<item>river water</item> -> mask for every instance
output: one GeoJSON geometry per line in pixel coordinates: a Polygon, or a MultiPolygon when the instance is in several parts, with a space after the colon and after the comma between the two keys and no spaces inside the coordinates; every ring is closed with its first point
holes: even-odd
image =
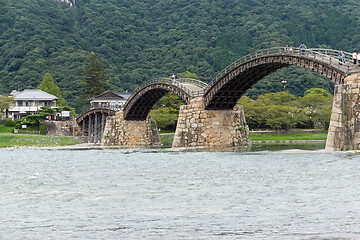
{"type": "Polygon", "coordinates": [[[48,149],[0,149],[0,240],[29,239],[338,239],[360,239],[360,155],[349,153],[326,153],[320,150],[305,151],[297,150],[239,152],[174,152],[166,150],[73,150],[48,149]]]}

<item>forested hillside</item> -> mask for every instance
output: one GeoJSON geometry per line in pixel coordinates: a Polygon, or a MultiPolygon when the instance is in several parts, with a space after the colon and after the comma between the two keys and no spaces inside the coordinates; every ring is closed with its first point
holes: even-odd
{"type": "MultiPolygon", "coordinates": [[[[189,71],[196,74],[201,80],[210,81],[216,74],[233,61],[247,54],[262,48],[289,45],[298,46],[302,41],[309,47],[323,47],[346,50],[350,52],[360,47],[360,4],[358,0],[341,1],[337,0],[266,0],[116,0],[76,0],[76,8],[69,8],[68,4],[54,0],[0,0],[0,93],[8,93],[14,89],[20,90],[31,87],[37,87],[45,74],[49,72],[56,83],[60,87],[65,100],[73,107],[78,107],[78,97],[82,92],[82,71],[89,58],[92,51],[103,59],[113,91],[131,90],[146,80],[157,77],[170,76],[172,72],[179,73],[189,71]]],[[[282,87],[279,81],[284,78],[289,81],[287,88],[293,95],[302,96],[305,90],[315,87],[324,88],[331,92],[333,87],[330,81],[308,70],[291,67],[268,76],[247,93],[253,97],[263,93],[281,91],[282,87]]]]}

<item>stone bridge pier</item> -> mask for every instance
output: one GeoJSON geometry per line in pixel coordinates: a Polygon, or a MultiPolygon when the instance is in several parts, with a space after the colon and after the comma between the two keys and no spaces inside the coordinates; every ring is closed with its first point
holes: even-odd
{"type": "Polygon", "coordinates": [[[156,124],[149,115],[144,121],[124,120],[124,111],[119,111],[113,116],[109,116],[106,121],[104,132],[101,143],[101,146],[110,146],[126,148],[134,148],[153,147],[157,147],[161,145],[158,129],[156,124]]]}
{"type": "Polygon", "coordinates": [[[334,98],[331,118],[329,127],[327,140],[325,149],[331,151],[343,151],[360,149],[360,74],[354,74],[344,78],[344,84],[335,85],[334,98]]]}
{"type": "MultiPolygon", "coordinates": [[[[205,110],[203,97],[199,97],[191,100],[189,105],[185,105],[181,106],[176,130],[173,142],[173,148],[228,148],[246,146],[250,146],[249,132],[246,124],[242,106],[237,106],[232,110],[205,110]]],[[[114,115],[107,118],[103,136],[101,142],[101,146],[110,146],[126,148],[158,147],[161,144],[157,127],[155,122],[148,116],[145,121],[128,120],[124,119],[124,111],[119,111],[114,115]]]]}
{"type": "Polygon", "coordinates": [[[242,106],[237,105],[231,110],[206,110],[204,106],[204,99],[200,97],[191,100],[190,104],[181,106],[175,134],[173,142],[173,147],[176,148],[188,147],[201,148],[227,148],[245,146],[250,146],[249,132],[245,122],[245,118],[242,106]]]}

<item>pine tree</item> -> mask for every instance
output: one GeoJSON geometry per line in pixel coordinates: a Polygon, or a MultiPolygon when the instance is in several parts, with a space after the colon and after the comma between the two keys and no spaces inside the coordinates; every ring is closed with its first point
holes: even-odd
{"type": "Polygon", "coordinates": [[[84,91],[82,97],[84,104],[86,100],[90,98],[98,95],[109,89],[110,85],[109,86],[109,81],[107,77],[105,69],[101,62],[101,58],[97,56],[96,56],[94,52],[91,52],[91,57],[90,55],[89,63],[87,64],[83,73],[84,91]]]}
{"type": "Polygon", "coordinates": [[[57,105],[60,106],[64,106],[65,102],[65,101],[61,94],[60,89],[54,82],[50,74],[51,73],[46,73],[42,81],[38,87],[37,88],[43,91],[53,95],[59,98],[58,102],[57,100],[57,105]]]}

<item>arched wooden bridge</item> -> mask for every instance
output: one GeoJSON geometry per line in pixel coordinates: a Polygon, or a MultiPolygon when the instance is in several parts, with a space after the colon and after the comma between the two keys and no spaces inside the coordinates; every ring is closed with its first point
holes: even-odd
{"type": "Polygon", "coordinates": [[[294,49],[292,52],[282,47],[261,50],[243,57],[232,63],[219,73],[205,89],[204,100],[206,109],[232,109],[244,93],[260,80],[271,73],[276,71],[284,67],[292,65],[306,68],[319,73],[337,84],[342,84],[347,75],[355,71],[359,71],[351,61],[351,54],[345,52],[343,58],[346,60],[344,64],[338,57],[340,51],[328,49],[294,49]]]}
{"type": "MultiPolygon", "coordinates": [[[[260,80],[271,73],[276,71],[284,67],[292,65],[309,69],[329,78],[329,79],[337,84],[343,84],[346,76],[360,71],[351,61],[351,53],[344,52],[343,57],[346,61],[345,62],[339,61],[339,51],[337,50],[315,48],[302,50],[297,48],[292,51],[283,47],[271,48],[261,50],[245,56],[232,63],[219,73],[209,84],[193,79],[180,79],[160,78],[151,80],[138,87],[132,94],[124,106],[123,111],[125,120],[140,121],[145,120],[154,104],[167,93],[171,92],[177,95],[188,104],[192,98],[203,97],[206,110],[228,110],[233,108],[244,93],[260,80]]],[[[94,139],[94,143],[100,138],[99,132],[103,131],[103,127],[106,116],[110,116],[116,114],[113,112],[103,112],[99,109],[82,114],[77,120],[78,124],[83,126],[83,132],[90,132],[89,139],[94,139]]]]}
{"type": "Polygon", "coordinates": [[[106,108],[94,108],[85,112],[79,116],[76,120],[77,125],[81,127],[82,133],[83,136],[87,136],[88,138],[88,142],[91,142],[96,143],[101,141],[105,126],[106,122],[106,118],[109,116],[114,116],[116,111],[112,109],[106,108]]]}
{"type": "Polygon", "coordinates": [[[207,84],[195,79],[183,78],[175,80],[167,78],[159,78],[148,81],[136,89],[132,94],[124,106],[124,118],[127,120],[145,120],[153,106],[166,94],[170,91],[178,96],[188,104],[192,98],[197,97],[202,97],[204,93],[204,90],[207,86],[207,84]]]}
{"type": "MultiPolygon", "coordinates": [[[[174,80],[167,78],[158,78],[146,82],[136,89],[134,91],[131,96],[123,107],[124,115],[126,120],[145,120],[154,104],[167,93],[171,92],[177,95],[188,104],[192,98],[203,96],[204,90],[207,86],[207,84],[195,79],[186,78],[182,78],[174,80]]],[[[76,120],[77,124],[81,127],[83,136],[88,136],[88,142],[98,143],[101,140],[106,122],[106,116],[115,116],[116,110],[108,108],[95,108],[87,111],[78,116],[76,120]]]]}

